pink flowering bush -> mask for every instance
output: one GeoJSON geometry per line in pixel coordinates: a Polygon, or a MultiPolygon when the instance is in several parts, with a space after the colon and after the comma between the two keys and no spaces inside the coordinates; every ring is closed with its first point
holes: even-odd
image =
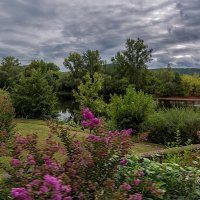
{"type": "Polygon", "coordinates": [[[114,177],[117,171],[117,167],[120,163],[124,165],[123,159],[128,152],[131,142],[131,129],[112,132],[108,131],[103,128],[101,120],[95,117],[89,108],[85,108],[83,114],[83,123],[84,127],[90,129],[90,133],[82,141],[78,140],[76,135],[70,134],[66,128],[58,129],[55,124],[50,124],[51,130],[46,140],[43,148],[38,148],[38,138],[37,134],[26,135],[25,137],[19,134],[16,134],[14,141],[13,155],[10,161],[10,167],[5,169],[8,175],[1,186],[0,191],[1,195],[4,200],[12,198],[17,200],[46,199],[58,200],[83,199],[93,199],[112,194],[116,188],[114,181],[114,177]],[[56,142],[55,138],[56,134],[60,138],[61,142],[56,142]]]}

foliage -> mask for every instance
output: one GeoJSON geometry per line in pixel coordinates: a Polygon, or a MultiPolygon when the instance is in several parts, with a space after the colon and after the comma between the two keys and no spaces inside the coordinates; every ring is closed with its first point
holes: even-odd
{"type": "Polygon", "coordinates": [[[24,70],[24,75],[30,77],[32,73],[33,69],[37,71],[40,71],[44,76],[48,82],[48,84],[52,86],[54,91],[58,90],[57,89],[57,82],[59,78],[59,67],[57,66],[53,63],[49,63],[42,60],[33,60],[24,70]]]}
{"type": "MultiPolygon", "coordinates": [[[[100,124],[82,141],[78,140],[76,135],[70,135],[66,129],[60,129],[51,123],[50,126],[51,130],[45,144],[44,148],[40,149],[37,144],[38,142],[37,134],[32,134],[24,137],[18,133],[15,138],[13,156],[10,162],[11,167],[6,167],[5,169],[9,175],[7,179],[5,178],[1,184],[0,192],[1,194],[0,199],[10,199],[11,196],[17,200],[38,199],[66,199],[94,199],[98,197],[100,198],[110,193],[109,183],[113,181],[114,176],[121,159],[126,155],[131,144],[130,138],[131,136],[131,129],[127,130],[111,132],[104,130],[100,124]],[[62,142],[63,143],[55,142],[53,135],[58,134],[62,142]],[[62,161],[57,159],[59,157],[63,157],[62,161]]],[[[85,120],[92,116],[95,118],[89,109],[85,109],[84,116],[85,120]]],[[[92,125],[87,128],[94,128],[94,126],[92,125]]]]}
{"type": "Polygon", "coordinates": [[[129,81],[130,84],[134,84],[134,85],[137,91],[138,90],[142,89],[144,84],[146,80],[146,72],[147,66],[146,64],[151,61],[152,54],[152,49],[149,49],[147,45],[145,45],[143,40],[139,38],[137,40],[129,39],[126,42],[126,50],[117,53],[117,55],[113,58],[112,59],[113,65],[116,66],[118,75],[123,77],[127,77],[129,81]]]}
{"type": "Polygon", "coordinates": [[[0,90],[0,156],[4,150],[6,151],[8,143],[8,142],[11,138],[13,134],[13,132],[12,130],[14,126],[13,120],[15,116],[15,112],[12,104],[11,101],[9,94],[5,91],[4,90],[0,90]]]}
{"type": "Polygon", "coordinates": [[[100,54],[98,50],[92,51],[94,50],[87,50],[87,51],[82,54],[82,55],[76,52],[71,52],[67,58],[65,58],[64,63],[63,63],[67,70],[68,68],[72,74],[73,78],[77,78],[82,79],[83,76],[86,75],[87,72],[89,72],[90,76],[94,76],[95,71],[96,72],[100,72],[105,62],[101,59],[100,54]]]}
{"type": "Polygon", "coordinates": [[[125,166],[121,166],[116,177],[119,184],[124,182],[125,183],[135,185],[129,193],[135,190],[138,192],[138,190],[143,194],[144,200],[149,198],[153,199],[157,199],[161,198],[167,200],[175,200],[180,199],[185,200],[189,199],[194,200],[198,200],[200,197],[200,192],[199,194],[200,189],[199,180],[200,170],[195,167],[183,167],[175,163],[163,163],[161,164],[157,162],[144,158],[142,162],[140,158],[134,156],[129,156],[126,161],[127,161],[125,166]],[[156,197],[152,197],[153,195],[156,197]]]}
{"type": "Polygon", "coordinates": [[[183,92],[184,96],[200,96],[200,77],[197,75],[182,75],[181,78],[181,83],[183,88],[183,92]]]}
{"type": "Polygon", "coordinates": [[[144,129],[148,130],[149,132],[149,140],[155,143],[167,144],[168,142],[172,142],[176,140],[176,131],[179,130],[180,132],[180,137],[181,139],[180,144],[184,144],[190,139],[192,144],[193,143],[198,143],[199,141],[198,136],[197,138],[197,133],[200,129],[200,114],[199,112],[195,112],[192,108],[175,108],[171,109],[167,109],[161,110],[149,116],[147,121],[145,122],[144,129]]]}
{"type": "Polygon", "coordinates": [[[187,148],[182,152],[180,152],[179,148],[181,145],[181,135],[179,130],[177,130],[175,134],[176,136],[175,141],[171,142],[168,142],[166,147],[169,149],[169,153],[167,153],[166,157],[163,158],[163,162],[172,163],[176,163],[182,165],[190,165],[190,157],[192,152],[191,151],[192,143],[191,145],[191,141],[189,138],[185,145],[187,148]],[[189,164],[188,162],[189,160],[189,164]]]}
{"type": "Polygon", "coordinates": [[[84,77],[84,81],[86,82],[81,82],[81,83],[78,87],[78,91],[73,91],[73,94],[76,100],[76,101],[79,105],[79,110],[81,110],[82,111],[84,107],[88,107],[96,114],[94,115],[101,116],[104,112],[105,108],[105,104],[103,100],[103,98],[99,93],[102,89],[103,83],[103,79],[100,73],[95,73],[93,77],[90,76],[88,72],[84,77]]]}
{"type": "Polygon", "coordinates": [[[64,63],[63,63],[66,69],[70,71],[71,72],[74,79],[79,78],[82,76],[83,76],[83,62],[82,57],[79,53],[75,52],[71,52],[67,58],[65,58],[64,63]]]}
{"type": "Polygon", "coordinates": [[[127,87],[126,94],[123,96],[112,95],[110,103],[108,106],[108,113],[111,118],[111,122],[115,128],[119,129],[120,130],[124,129],[125,127],[132,128],[133,128],[134,132],[138,132],[139,130],[140,124],[144,122],[148,116],[150,114],[154,112],[155,110],[155,103],[153,99],[150,95],[145,94],[142,92],[136,92],[134,88],[129,87],[128,89],[127,87]]]}
{"type": "Polygon", "coordinates": [[[152,94],[159,97],[164,96],[178,96],[183,95],[183,89],[181,83],[181,77],[177,72],[176,74],[170,66],[166,67],[168,68],[161,69],[154,71],[148,71],[147,74],[147,80],[146,84],[144,88],[145,92],[152,94]]]}
{"type": "Polygon", "coordinates": [[[28,118],[40,118],[51,117],[55,116],[56,110],[55,112],[57,101],[55,93],[53,93],[52,88],[53,87],[49,86],[47,81],[42,73],[33,69],[30,77],[26,77],[22,74],[18,84],[13,88],[12,94],[12,98],[14,106],[15,107],[17,116],[28,118]]]}
{"type": "Polygon", "coordinates": [[[19,60],[12,56],[8,56],[4,58],[3,57],[0,67],[0,88],[4,88],[9,89],[13,86],[14,82],[18,80],[20,72],[22,71],[19,60]]]}

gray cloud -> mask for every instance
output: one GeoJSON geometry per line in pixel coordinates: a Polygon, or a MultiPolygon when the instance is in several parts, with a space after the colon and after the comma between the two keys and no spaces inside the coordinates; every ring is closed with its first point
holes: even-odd
{"type": "Polygon", "coordinates": [[[61,66],[64,59],[70,51],[75,51],[82,52],[88,49],[99,49],[103,58],[109,62],[110,58],[116,54],[116,52],[124,49],[124,45],[127,38],[135,38],[140,37],[147,43],[149,47],[154,49],[153,57],[154,59],[149,67],[163,67],[170,63],[177,67],[198,67],[200,59],[200,25],[199,21],[200,17],[200,0],[156,0],[152,1],[146,0],[115,0],[111,1],[103,0],[74,0],[72,1],[62,0],[0,0],[0,58],[4,57],[8,55],[13,55],[19,58],[22,63],[27,63],[34,59],[43,59],[49,61],[53,61],[61,66]]]}

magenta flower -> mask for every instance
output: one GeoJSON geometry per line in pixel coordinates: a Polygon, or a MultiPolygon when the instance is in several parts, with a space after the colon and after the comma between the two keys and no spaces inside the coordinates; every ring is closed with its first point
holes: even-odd
{"type": "Polygon", "coordinates": [[[120,187],[121,189],[126,191],[130,191],[132,187],[128,184],[127,183],[123,183],[120,187]]]}
{"type": "Polygon", "coordinates": [[[84,119],[86,119],[90,120],[94,118],[94,116],[92,112],[91,112],[89,108],[84,108],[83,113],[84,119]]]}
{"type": "Polygon", "coordinates": [[[32,199],[29,195],[26,189],[24,188],[12,188],[11,193],[12,197],[16,199],[28,200],[32,200],[32,199]]]}
{"type": "Polygon", "coordinates": [[[58,193],[54,195],[53,200],[62,200],[62,197],[60,193],[58,193]]]}
{"type": "Polygon", "coordinates": [[[95,136],[97,135],[90,134],[87,138],[88,141],[93,142],[101,142],[102,140],[100,136],[95,136]]]}
{"type": "Polygon", "coordinates": [[[83,114],[84,120],[82,121],[82,125],[86,128],[92,128],[97,127],[101,125],[101,123],[100,119],[96,118],[93,113],[88,109],[90,108],[86,108],[83,110],[83,114]]]}
{"type": "Polygon", "coordinates": [[[140,184],[141,180],[140,179],[136,179],[133,181],[133,185],[138,186],[140,184]]]}
{"type": "Polygon", "coordinates": [[[59,191],[61,186],[60,182],[56,177],[49,175],[45,175],[44,178],[46,184],[49,185],[50,185],[55,188],[56,191],[59,191]]]}
{"type": "Polygon", "coordinates": [[[142,194],[138,193],[133,194],[135,195],[129,195],[129,200],[142,200],[143,199],[142,194]]]}
{"type": "Polygon", "coordinates": [[[92,124],[91,122],[91,124],[94,126],[100,126],[101,122],[100,119],[96,118],[95,118],[91,119],[92,124]]]}
{"type": "Polygon", "coordinates": [[[125,159],[121,159],[120,161],[120,165],[123,166],[125,166],[127,164],[127,160],[125,159]]]}
{"type": "Polygon", "coordinates": [[[27,160],[26,161],[28,165],[35,165],[36,163],[35,159],[34,159],[33,155],[29,154],[27,157],[27,160]]]}
{"type": "Polygon", "coordinates": [[[83,126],[84,127],[86,128],[90,126],[90,123],[87,121],[83,120],[81,123],[83,126]]]}
{"type": "Polygon", "coordinates": [[[40,192],[43,193],[47,193],[49,190],[47,186],[43,185],[40,187],[40,192]]]}
{"type": "Polygon", "coordinates": [[[71,191],[71,186],[69,185],[65,186],[64,187],[63,185],[62,190],[67,192],[68,193],[72,192],[71,191]]]}
{"type": "Polygon", "coordinates": [[[135,174],[140,177],[143,177],[144,176],[144,172],[142,171],[137,171],[135,174]]]}
{"type": "Polygon", "coordinates": [[[72,200],[72,197],[70,196],[66,197],[65,196],[64,200],[72,200]]]}
{"type": "Polygon", "coordinates": [[[11,165],[15,167],[19,167],[21,163],[19,159],[14,159],[14,157],[11,161],[11,165]]]}

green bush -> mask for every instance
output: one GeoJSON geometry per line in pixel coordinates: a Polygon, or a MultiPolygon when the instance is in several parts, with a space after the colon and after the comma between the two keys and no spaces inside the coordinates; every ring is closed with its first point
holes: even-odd
{"type": "Polygon", "coordinates": [[[120,96],[114,95],[111,97],[111,101],[109,105],[108,106],[108,113],[111,118],[111,122],[114,128],[122,130],[122,129],[129,128],[133,128],[134,132],[134,133],[138,132],[140,128],[140,124],[146,120],[149,114],[153,113],[155,110],[156,105],[152,97],[152,96],[145,94],[142,92],[136,92],[134,88],[128,87],[124,96],[120,96]]]}
{"type": "Polygon", "coordinates": [[[0,90],[0,131],[10,132],[12,130],[13,126],[13,120],[15,116],[15,112],[12,104],[11,101],[9,94],[5,91],[4,90],[0,90]]]}
{"type": "Polygon", "coordinates": [[[15,107],[17,116],[21,117],[30,118],[46,118],[53,117],[56,115],[56,111],[57,101],[56,95],[53,91],[53,89],[48,83],[44,75],[38,70],[33,69],[31,75],[27,77],[22,74],[19,80],[19,83],[14,86],[12,93],[12,98],[14,106],[15,107]]]}
{"type": "Polygon", "coordinates": [[[152,142],[156,143],[167,144],[167,143],[176,141],[176,131],[179,130],[180,132],[180,144],[184,144],[190,139],[192,143],[198,143],[199,141],[198,136],[197,138],[197,133],[200,129],[200,114],[199,112],[195,112],[192,108],[172,108],[174,109],[169,109],[161,110],[149,116],[149,117],[145,124],[145,129],[149,131],[149,138],[152,142]]]}
{"type": "MultiPolygon", "coordinates": [[[[140,158],[134,156],[130,156],[127,158],[127,162],[125,166],[120,166],[118,172],[116,176],[117,180],[119,183],[123,182],[127,183],[132,184],[133,180],[137,180],[138,184],[133,188],[139,190],[143,189],[145,185],[143,184],[142,180],[145,179],[149,181],[145,183],[151,182],[153,183],[151,187],[146,188],[143,192],[143,199],[149,199],[148,197],[149,193],[154,194],[162,192],[163,197],[159,199],[171,200],[178,200],[176,199],[185,200],[196,200],[200,199],[200,188],[199,181],[200,171],[198,167],[189,167],[185,166],[183,167],[175,163],[163,163],[161,164],[157,162],[144,158],[142,162],[140,158]],[[143,176],[139,175],[142,174],[143,176]]],[[[150,198],[153,199],[158,199],[160,198],[150,198]]]]}
{"type": "Polygon", "coordinates": [[[14,126],[13,121],[13,120],[15,116],[15,112],[8,93],[6,91],[2,90],[0,90],[0,156],[4,155],[8,152],[9,144],[14,133],[12,130],[14,126]]]}

